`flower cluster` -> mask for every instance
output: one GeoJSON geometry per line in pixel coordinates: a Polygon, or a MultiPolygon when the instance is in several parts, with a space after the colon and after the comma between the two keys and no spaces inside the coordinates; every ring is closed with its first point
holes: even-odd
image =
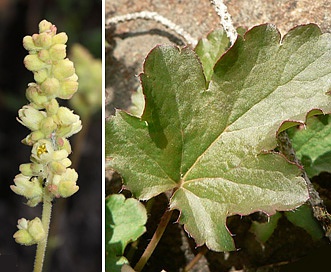
{"type": "MultiPolygon", "coordinates": [[[[22,142],[32,147],[30,162],[20,165],[20,174],[16,175],[11,189],[17,194],[24,196],[28,200],[27,204],[32,207],[43,201],[46,193],[52,197],[68,197],[75,193],[79,188],[76,184],[78,176],[75,170],[68,167],[72,164],[68,156],[71,152],[71,147],[67,138],[80,131],[82,127],[80,117],[67,108],[59,105],[56,98],[69,99],[78,89],[77,77],[73,63],[66,56],[66,49],[67,35],[63,33],[57,33],[57,27],[44,19],[39,25],[39,34],[24,37],[23,44],[30,54],[24,58],[24,63],[27,69],[33,72],[35,82],[28,84],[26,96],[30,103],[22,107],[18,112],[18,121],[32,131],[22,142]]],[[[29,221],[25,219],[20,219],[18,225],[19,230],[14,236],[17,241],[26,245],[37,242],[34,236],[31,226],[40,225],[39,223],[31,223],[36,221],[29,221]]]]}
{"type": "Polygon", "coordinates": [[[45,233],[41,220],[37,217],[32,220],[27,220],[24,218],[18,220],[18,224],[17,226],[19,230],[14,234],[14,239],[15,237],[16,242],[27,246],[32,245],[40,241],[45,238],[45,233]]]}

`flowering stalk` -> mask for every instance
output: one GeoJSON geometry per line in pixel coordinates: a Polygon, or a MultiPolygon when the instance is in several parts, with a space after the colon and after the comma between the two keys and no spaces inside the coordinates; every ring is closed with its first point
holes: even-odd
{"type": "Polygon", "coordinates": [[[34,271],[42,271],[43,262],[47,241],[53,199],[61,197],[67,198],[77,192],[79,188],[76,184],[78,175],[74,169],[69,168],[71,162],[68,156],[71,152],[71,146],[67,138],[80,131],[82,127],[80,117],[67,108],[59,105],[56,98],[70,99],[78,88],[78,80],[73,63],[66,56],[66,43],[68,38],[65,33],[57,33],[57,27],[44,19],[39,25],[39,34],[23,37],[23,47],[30,52],[24,59],[24,63],[27,69],[33,72],[35,82],[29,83],[26,92],[26,96],[30,103],[19,110],[17,120],[32,131],[21,142],[32,147],[30,163],[21,164],[19,168],[20,172],[14,179],[15,185],[11,185],[11,189],[17,194],[25,197],[29,206],[33,207],[43,202],[43,211],[41,220],[37,217],[32,220],[23,219],[18,220],[18,230],[14,235],[16,242],[25,245],[37,244],[37,250],[34,271]]]}
{"type": "Polygon", "coordinates": [[[106,27],[111,25],[112,24],[116,24],[128,21],[140,19],[148,20],[152,20],[160,23],[164,26],[174,31],[179,35],[184,38],[187,43],[192,45],[193,47],[197,44],[197,40],[192,37],[192,36],[179,26],[174,23],[168,19],[162,16],[156,12],[142,11],[140,12],[132,13],[120,16],[118,16],[106,19],[106,27]]]}
{"type": "Polygon", "coordinates": [[[238,35],[236,30],[232,23],[231,16],[228,11],[227,8],[228,7],[224,4],[223,0],[211,0],[211,2],[213,5],[217,13],[220,17],[221,21],[221,25],[222,25],[229,39],[230,39],[231,45],[236,41],[238,35]]]}

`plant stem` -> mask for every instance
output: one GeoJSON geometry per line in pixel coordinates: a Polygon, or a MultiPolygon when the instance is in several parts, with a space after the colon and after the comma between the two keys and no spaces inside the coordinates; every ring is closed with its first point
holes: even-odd
{"type": "MultiPolygon", "coordinates": [[[[85,138],[88,132],[91,118],[91,116],[86,116],[82,121],[83,125],[82,129],[79,133],[74,136],[73,148],[72,149],[76,151],[72,153],[71,158],[71,165],[74,169],[78,168],[79,163],[84,145],[85,138]]],[[[49,232],[49,240],[54,239],[58,236],[60,221],[63,216],[66,212],[67,206],[67,201],[63,198],[59,198],[56,202],[56,206],[54,206],[53,212],[52,227],[49,232]]],[[[51,243],[54,245],[48,244],[47,253],[45,259],[44,267],[47,269],[49,261],[52,257],[54,250],[58,248],[60,244],[58,243],[51,243]]]]}
{"type": "Polygon", "coordinates": [[[118,16],[106,19],[106,23],[105,21],[106,26],[108,26],[112,24],[117,24],[123,22],[140,19],[148,20],[152,20],[160,23],[166,27],[174,31],[186,40],[189,45],[190,43],[193,47],[197,44],[197,40],[192,37],[192,36],[179,26],[157,13],[157,12],[142,11],[140,12],[132,13],[120,16],[118,16]]]}
{"type": "Polygon", "coordinates": [[[42,215],[42,221],[45,232],[45,238],[37,244],[37,248],[36,253],[34,267],[34,272],[42,272],[43,265],[45,254],[48,237],[50,223],[52,207],[52,197],[49,193],[47,189],[45,187],[44,192],[43,208],[42,215]]]}
{"type": "Polygon", "coordinates": [[[187,272],[190,271],[201,258],[202,257],[205,255],[208,250],[208,249],[205,245],[201,250],[190,262],[184,269],[183,272],[187,272]]]}
{"type": "MultiPolygon", "coordinates": [[[[82,120],[83,125],[82,129],[79,133],[74,136],[73,149],[76,152],[73,152],[71,157],[72,165],[71,165],[74,169],[78,168],[80,158],[81,158],[82,151],[84,144],[89,128],[91,118],[90,114],[82,120]]],[[[59,230],[60,220],[66,213],[67,200],[61,198],[57,200],[57,204],[58,205],[54,206],[53,212],[52,227],[49,232],[49,239],[56,238],[58,235],[59,230]]],[[[48,244],[47,251],[48,249],[45,259],[44,267],[47,269],[49,261],[51,258],[55,250],[59,247],[60,243],[52,243],[53,245],[48,244]]],[[[53,147],[56,148],[58,147],[53,147]]]]}
{"type": "Polygon", "coordinates": [[[237,37],[237,32],[232,22],[231,17],[227,9],[227,7],[224,3],[223,0],[211,0],[211,2],[214,6],[217,13],[220,17],[221,21],[221,25],[222,25],[227,35],[230,40],[231,44],[235,44],[234,43],[237,37]]]}
{"type": "Polygon", "coordinates": [[[174,210],[166,210],[162,217],[161,218],[160,222],[151,240],[140,259],[134,268],[134,270],[140,272],[143,268],[154,251],[164,232],[172,215],[173,211],[174,210]]]}

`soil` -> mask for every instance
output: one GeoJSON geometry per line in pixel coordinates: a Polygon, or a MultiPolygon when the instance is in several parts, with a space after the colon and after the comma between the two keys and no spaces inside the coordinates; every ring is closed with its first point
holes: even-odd
{"type": "MultiPolygon", "coordinates": [[[[331,250],[330,243],[325,239],[314,241],[306,232],[290,223],[286,218],[282,217],[275,232],[265,245],[260,245],[248,230],[256,215],[244,217],[235,216],[228,218],[228,225],[232,233],[236,233],[235,240],[238,251],[229,253],[217,253],[208,251],[191,271],[291,271],[316,271],[327,265],[331,250]]],[[[108,43],[106,50],[106,116],[113,114],[115,108],[126,109],[131,105],[130,97],[139,85],[139,75],[142,71],[142,66],[144,59],[150,50],[158,44],[174,44],[181,45],[180,37],[160,24],[152,21],[138,20],[119,24],[114,28],[106,30],[106,39],[108,43]]],[[[311,22],[319,25],[324,32],[331,32],[331,2],[327,0],[310,1],[302,0],[293,1],[287,0],[278,1],[268,0],[263,1],[255,0],[226,0],[225,3],[236,27],[241,26],[248,28],[261,23],[274,23],[283,35],[294,26],[311,22]]],[[[143,1],[121,0],[117,1],[107,0],[106,5],[106,19],[119,15],[142,11],[154,11],[176,23],[197,39],[204,37],[213,29],[219,28],[219,18],[208,0],[147,0],[143,1]]],[[[202,248],[196,248],[194,241],[186,235],[181,225],[176,224],[169,224],[163,237],[152,257],[143,271],[180,271],[202,248]]],[[[139,243],[139,249],[131,261],[133,265],[142,253],[152,235],[157,223],[167,206],[167,198],[162,195],[157,197],[156,205],[151,213],[148,223],[148,232],[144,235],[139,243]]],[[[330,210],[330,188],[331,176],[327,174],[322,174],[313,181],[330,210]],[[323,184],[323,189],[317,184],[323,184]]],[[[107,182],[108,193],[116,191],[112,185],[115,180],[112,176],[119,177],[109,172],[109,178],[107,182]]],[[[172,223],[178,219],[178,213],[174,213],[172,223]]]]}

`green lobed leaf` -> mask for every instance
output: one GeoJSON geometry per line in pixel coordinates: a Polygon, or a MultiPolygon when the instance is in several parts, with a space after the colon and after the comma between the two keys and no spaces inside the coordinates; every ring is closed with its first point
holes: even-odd
{"type": "Polygon", "coordinates": [[[293,211],[291,211],[285,212],[285,217],[286,215],[287,219],[295,225],[304,229],[311,235],[314,240],[318,240],[324,237],[324,233],[320,225],[314,216],[311,207],[307,205],[309,204],[304,204],[297,209],[293,211]]]}
{"type": "Polygon", "coordinates": [[[330,150],[331,142],[331,119],[330,115],[319,115],[319,116],[308,118],[306,126],[302,126],[290,129],[288,132],[289,136],[290,137],[297,156],[301,161],[309,177],[315,176],[323,172],[331,172],[331,148],[330,150]]]}
{"type": "Polygon", "coordinates": [[[105,214],[106,222],[106,271],[121,271],[121,267],[124,263],[128,263],[125,257],[123,257],[124,250],[128,243],[137,240],[146,230],[145,226],[147,219],[147,214],[145,208],[138,200],[131,198],[125,199],[124,195],[120,194],[114,194],[106,199],[106,216],[105,214]]]}
{"type": "Polygon", "coordinates": [[[122,272],[122,266],[128,264],[128,260],[123,256],[116,256],[115,254],[111,254],[108,252],[106,252],[106,263],[105,261],[106,272],[122,272]]]}
{"type": "Polygon", "coordinates": [[[230,42],[228,37],[223,29],[218,29],[211,32],[207,35],[207,38],[199,40],[199,41],[195,48],[195,51],[199,58],[201,62],[207,81],[210,81],[213,73],[213,68],[218,60],[222,55],[230,46],[230,42]]]}
{"type": "Polygon", "coordinates": [[[255,221],[253,221],[251,227],[250,226],[250,231],[255,234],[256,239],[261,243],[263,244],[264,243],[270,238],[277,226],[278,222],[278,221],[281,217],[281,214],[278,212],[271,216],[270,215],[269,221],[264,223],[260,223],[255,221]]]}
{"type": "Polygon", "coordinates": [[[179,221],[196,241],[197,245],[205,244],[214,251],[225,251],[234,250],[235,246],[226,224],[226,217],[235,214],[245,215],[257,211],[262,211],[270,215],[279,210],[290,210],[299,206],[307,200],[308,194],[306,186],[297,166],[288,162],[282,155],[271,151],[276,147],[276,138],[277,132],[297,123],[304,123],[307,112],[317,108],[325,112],[330,112],[331,99],[326,93],[330,90],[331,78],[331,39],[329,34],[322,34],[316,25],[301,26],[291,30],[281,41],[279,32],[274,26],[266,24],[252,28],[243,38],[239,37],[236,42],[220,59],[215,66],[211,81],[207,84],[200,61],[194,52],[187,48],[181,49],[170,46],[159,46],[153,49],[147,57],[141,78],[146,104],[142,117],[138,118],[118,110],[115,116],[109,119],[106,125],[106,146],[107,166],[113,168],[121,174],[127,187],[140,199],[148,199],[168,190],[175,190],[170,202],[171,209],[177,209],[181,212],[179,221]],[[290,121],[284,125],[284,121],[290,121]]]}
{"type": "Polygon", "coordinates": [[[144,108],[145,106],[145,102],[143,92],[141,87],[142,86],[138,87],[137,91],[132,94],[131,97],[132,104],[129,110],[130,113],[135,116],[140,117],[143,113],[144,108]]]}

